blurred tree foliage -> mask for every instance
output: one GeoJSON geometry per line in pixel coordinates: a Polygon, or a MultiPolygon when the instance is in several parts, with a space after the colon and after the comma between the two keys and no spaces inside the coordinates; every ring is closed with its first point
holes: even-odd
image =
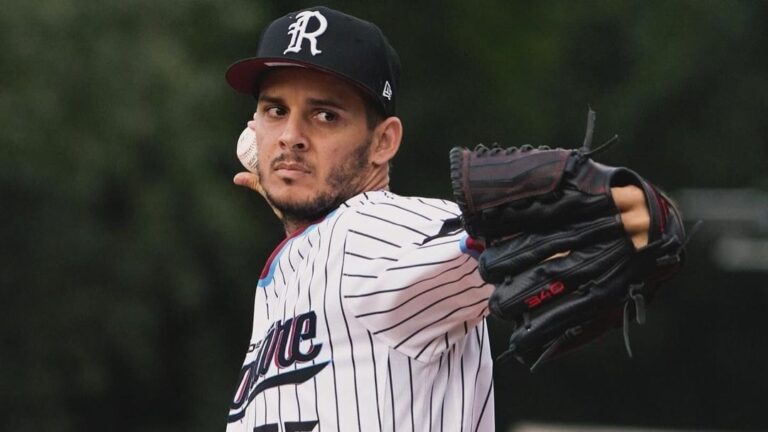
{"type": "MultiPolygon", "coordinates": [[[[7,0],[0,10],[0,287],[0,429],[9,431],[142,430],[222,430],[236,375],[250,335],[252,294],[262,263],[281,236],[281,227],[255,195],[231,186],[230,177],[239,170],[233,144],[254,103],[230,90],[222,79],[225,68],[234,60],[254,54],[262,25],[279,15],[312,4],[292,1],[7,0]]],[[[580,144],[588,104],[598,112],[598,140],[619,131],[624,142],[603,157],[607,163],[629,165],[670,189],[687,186],[765,186],[768,163],[768,56],[768,3],[755,1],[593,2],[548,1],[544,2],[467,1],[362,3],[349,0],[325,3],[380,24],[400,53],[403,66],[400,114],[406,125],[405,145],[395,161],[393,189],[404,194],[447,196],[447,165],[434,164],[452,146],[498,141],[506,146],[525,143],[573,146],[580,144]]],[[[604,344],[536,376],[500,371],[496,402],[500,426],[523,418],[733,428],[768,428],[760,408],[764,403],[766,345],[759,343],[755,329],[716,307],[715,289],[766,281],[760,274],[737,279],[706,267],[681,281],[659,308],[656,326],[639,331],[640,345],[650,358],[630,363],[622,358],[619,344],[604,344]],[[697,321],[721,317],[700,336],[701,327],[676,321],[682,309],[697,321]],[[681,347],[712,352],[692,363],[681,347]],[[543,409],[554,400],[558,411],[543,409]],[[736,359],[722,354],[736,348],[736,359]]],[[[768,300],[764,291],[754,290],[751,304],[729,303],[743,317],[758,316],[768,300]]]]}

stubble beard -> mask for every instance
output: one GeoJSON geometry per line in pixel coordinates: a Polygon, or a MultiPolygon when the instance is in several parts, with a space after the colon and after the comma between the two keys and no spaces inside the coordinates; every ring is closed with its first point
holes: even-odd
{"type": "MultiPolygon", "coordinates": [[[[364,178],[362,174],[366,171],[371,141],[370,137],[366,142],[362,143],[341,165],[332,169],[330,175],[325,179],[326,186],[323,191],[319,191],[316,195],[307,200],[300,202],[276,199],[269,191],[265,190],[266,195],[271,205],[281,212],[283,216],[283,224],[287,226],[304,226],[320,219],[336,208],[342,203],[362,191],[359,189],[364,178]]],[[[302,163],[300,155],[296,155],[291,159],[302,163]]]]}

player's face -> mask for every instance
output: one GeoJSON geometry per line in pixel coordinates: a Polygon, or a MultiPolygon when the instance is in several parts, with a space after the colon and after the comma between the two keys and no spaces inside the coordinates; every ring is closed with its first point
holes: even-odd
{"type": "Polygon", "coordinates": [[[259,146],[258,172],[262,186],[270,202],[288,218],[303,221],[311,221],[321,216],[348,198],[360,192],[370,174],[369,149],[372,135],[367,126],[365,106],[361,96],[347,83],[330,75],[298,67],[288,67],[270,72],[260,86],[257,109],[250,126],[255,130],[259,146]]]}

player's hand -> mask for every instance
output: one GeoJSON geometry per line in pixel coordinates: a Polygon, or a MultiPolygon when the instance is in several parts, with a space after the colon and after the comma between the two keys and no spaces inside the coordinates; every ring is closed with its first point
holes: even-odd
{"type": "Polygon", "coordinates": [[[259,178],[257,174],[245,171],[247,172],[240,172],[235,175],[233,179],[233,183],[239,186],[248,188],[257,192],[266,198],[265,193],[260,183],[259,178]]]}
{"type": "Polygon", "coordinates": [[[278,218],[282,219],[282,214],[269,200],[260,182],[257,174],[245,171],[247,172],[240,172],[235,175],[232,182],[236,185],[248,188],[257,192],[264,198],[278,218]]]}
{"type": "Polygon", "coordinates": [[[643,190],[636,186],[630,185],[622,187],[611,187],[611,193],[614,201],[620,213],[621,220],[627,233],[630,237],[636,249],[644,247],[648,242],[648,236],[650,228],[650,214],[645,199],[643,190]]]}

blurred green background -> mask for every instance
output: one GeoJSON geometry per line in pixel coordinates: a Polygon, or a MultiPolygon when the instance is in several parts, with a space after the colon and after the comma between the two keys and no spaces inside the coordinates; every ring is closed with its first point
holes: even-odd
{"type": "MultiPolygon", "coordinates": [[[[232,92],[222,75],[233,61],[254,54],[263,24],[287,12],[312,5],[308,2],[237,0],[5,0],[0,15],[0,431],[223,431],[230,396],[250,337],[253,293],[261,267],[281,236],[281,227],[257,195],[232,186],[231,178],[240,168],[234,153],[235,141],[254,106],[252,98],[232,92]]],[[[768,1],[509,1],[357,2],[349,0],[324,3],[377,23],[399,51],[403,67],[399,111],[405,125],[405,144],[394,162],[393,191],[403,194],[449,197],[447,154],[451,146],[495,142],[510,146],[526,143],[574,147],[581,143],[588,104],[598,112],[597,143],[618,132],[624,141],[600,158],[605,163],[630,166],[672,192],[695,188],[752,188],[759,193],[768,189],[768,1]]],[[[687,269],[660,293],[645,326],[632,328],[636,359],[627,360],[619,334],[554,362],[533,376],[517,364],[496,367],[497,428],[526,420],[596,424],[744,430],[768,429],[768,345],[767,341],[768,269],[719,267],[711,248],[733,229],[750,238],[768,238],[768,210],[748,201],[757,219],[730,223],[728,204],[712,198],[711,205],[723,207],[721,223],[707,224],[693,241],[687,269]]],[[[495,353],[505,349],[505,326],[493,322],[495,353]]]]}

